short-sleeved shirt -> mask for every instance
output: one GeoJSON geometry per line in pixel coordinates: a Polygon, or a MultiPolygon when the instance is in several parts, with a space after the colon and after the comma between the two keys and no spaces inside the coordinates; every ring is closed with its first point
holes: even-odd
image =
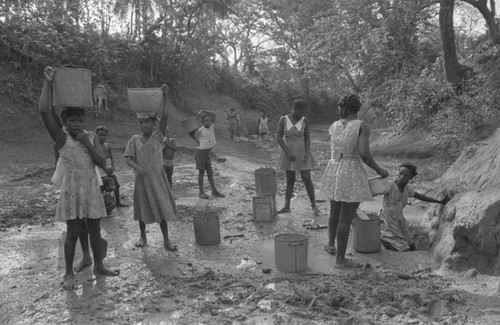
{"type": "Polygon", "coordinates": [[[215,135],[214,130],[214,126],[213,124],[208,128],[207,128],[203,126],[196,130],[195,132],[195,136],[198,140],[200,143],[197,148],[198,149],[210,149],[214,147],[216,143],[215,135]]]}

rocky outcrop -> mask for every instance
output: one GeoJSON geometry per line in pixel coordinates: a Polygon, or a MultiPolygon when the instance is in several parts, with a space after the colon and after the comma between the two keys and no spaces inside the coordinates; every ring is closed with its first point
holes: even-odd
{"type": "Polygon", "coordinates": [[[500,249],[500,133],[498,129],[491,138],[465,149],[457,160],[440,179],[441,191],[454,198],[443,208],[435,207],[427,212],[427,216],[432,228],[430,235],[434,255],[438,260],[443,262],[452,269],[462,271],[466,269],[473,268],[488,274],[498,274],[500,270],[500,261],[498,257],[500,249]]]}

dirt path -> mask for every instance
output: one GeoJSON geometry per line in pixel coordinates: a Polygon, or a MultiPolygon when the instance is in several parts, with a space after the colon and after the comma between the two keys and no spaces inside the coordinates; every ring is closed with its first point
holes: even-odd
{"type": "MultiPolygon", "coordinates": [[[[317,224],[326,225],[328,217],[328,205],[320,202],[321,215],[314,219],[302,183],[298,182],[290,214],[280,215],[271,223],[253,223],[252,198],[255,194],[253,170],[262,166],[273,166],[278,152],[275,143],[219,141],[215,162],[216,181],[227,198],[198,200],[192,146],[188,139],[179,139],[180,146],[186,147],[177,155],[173,187],[180,213],[180,219],[169,224],[172,240],[181,247],[178,253],[165,252],[161,244],[161,234],[157,225],[148,226],[148,247],[141,249],[133,247],[138,235],[138,228],[132,217],[132,208],[121,208],[102,221],[103,236],[110,242],[106,264],[122,271],[117,278],[94,277],[90,268],[77,274],[78,290],[65,292],[60,285],[64,265],[62,246],[65,225],[53,222],[54,206],[57,200],[57,190],[48,182],[53,171],[50,152],[36,163],[10,166],[0,179],[0,261],[0,323],[7,324],[342,324],[500,324],[499,299],[495,294],[497,279],[471,273],[467,275],[447,274],[436,270],[429,253],[425,251],[402,253],[383,251],[373,254],[360,254],[350,249],[350,256],[365,266],[349,271],[334,269],[333,258],[322,249],[327,237],[326,229],[309,230],[303,227],[305,221],[313,219],[317,224]],[[277,272],[274,263],[274,235],[287,232],[305,234],[309,239],[308,270],[301,274],[277,272]],[[220,220],[221,244],[214,246],[200,246],[196,244],[193,229],[193,216],[201,211],[218,212],[220,220]]],[[[317,185],[328,158],[328,137],[319,126],[314,132],[313,146],[319,165],[312,174],[317,185]]],[[[133,190],[133,174],[119,158],[118,173],[125,202],[130,204],[133,190]]],[[[422,216],[426,205],[414,202],[406,211],[409,218],[422,216]]],[[[280,208],[284,191],[284,174],[278,173],[279,194],[277,201],[280,208]]],[[[375,212],[380,208],[378,200],[363,204],[362,209],[375,212]]],[[[385,158],[383,164],[393,170],[400,160],[385,158]]],[[[424,177],[416,187],[425,190],[431,186],[424,177]]],[[[121,157],[121,150],[116,149],[116,157],[121,157]]]]}

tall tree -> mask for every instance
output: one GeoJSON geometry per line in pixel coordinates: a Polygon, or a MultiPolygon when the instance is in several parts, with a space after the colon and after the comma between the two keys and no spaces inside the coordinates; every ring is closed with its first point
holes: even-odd
{"type": "Polygon", "coordinates": [[[453,17],[455,1],[453,0],[440,0],[439,19],[440,30],[442,42],[445,72],[447,81],[451,83],[457,87],[461,85],[463,77],[462,71],[458,59],[456,51],[454,27],[453,22],[453,17]]]}

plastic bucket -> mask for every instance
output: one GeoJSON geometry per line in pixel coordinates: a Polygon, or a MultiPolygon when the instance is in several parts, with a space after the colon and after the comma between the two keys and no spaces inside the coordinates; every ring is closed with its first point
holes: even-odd
{"type": "Polygon", "coordinates": [[[362,253],[372,253],[379,252],[381,249],[380,219],[377,215],[368,214],[369,219],[365,220],[355,217],[353,221],[353,247],[355,251],[362,253]]]}
{"type": "Polygon", "coordinates": [[[201,125],[198,120],[196,115],[192,117],[190,117],[181,121],[181,126],[189,133],[199,128],[201,125]]]}
{"type": "Polygon", "coordinates": [[[193,221],[195,237],[195,240],[198,245],[206,246],[219,244],[221,240],[220,234],[219,215],[217,212],[199,212],[193,216],[193,221]]]}
{"type": "Polygon", "coordinates": [[[274,237],[275,257],[275,266],[280,271],[290,273],[296,273],[306,271],[308,258],[308,237],[301,234],[288,233],[286,234],[279,234],[274,237]]]}
{"type": "Polygon", "coordinates": [[[390,189],[390,185],[388,180],[386,179],[381,179],[381,178],[377,176],[378,177],[373,177],[369,179],[368,180],[369,187],[371,192],[373,196],[382,195],[388,193],[390,189]]]}
{"type": "Polygon", "coordinates": [[[136,112],[143,113],[157,112],[161,111],[162,105],[163,96],[163,92],[161,88],[128,88],[127,93],[129,104],[132,110],[136,112]]]}
{"type": "Polygon", "coordinates": [[[254,171],[255,176],[255,180],[256,196],[271,196],[277,194],[277,188],[276,173],[274,169],[270,168],[260,168],[254,171]]]}
{"type": "Polygon", "coordinates": [[[54,105],[60,107],[68,107],[91,108],[93,107],[92,88],[91,71],[86,69],[64,68],[55,68],[56,72],[54,76],[53,91],[54,105]]]}

